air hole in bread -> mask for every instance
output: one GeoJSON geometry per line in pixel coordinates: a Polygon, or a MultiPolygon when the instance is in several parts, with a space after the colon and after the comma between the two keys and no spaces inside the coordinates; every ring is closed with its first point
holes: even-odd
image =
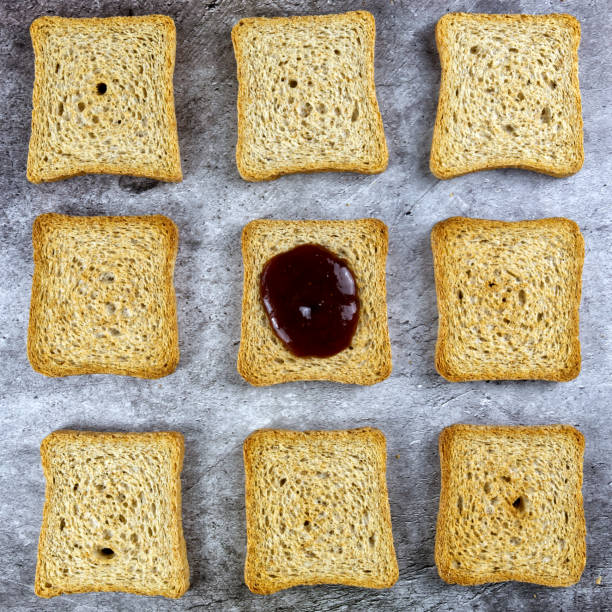
{"type": "Polygon", "coordinates": [[[504,476],[500,477],[506,482],[510,483],[511,482],[511,478],[508,476],[504,476]]]}
{"type": "Polygon", "coordinates": [[[356,122],[359,116],[359,109],[357,103],[355,103],[354,109],[352,114],[351,119],[352,122],[356,122]]]}
{"type": "Polygon", "coordinates": [[[460,289],[458,292],[458,299],[461,301],[463,298],[463,293],[460,289]]]}
{"type": "Polygon", "coordinates": [[[522,496],[518,496],[512,503],[512,506],[520,512],[524,512],[525,510],[526,505],[525,500],[522,496]]]}
{"type": "Polygon", "coordinates": [[[549,107],[545,107],[542,109],[541,116],[541,121],[546,124],[550,123],[552,117],[551,112],[549,107]]]}
{"type": "Polygon", "coordinates": [[[519,301],[522,306],[525,304],[526,300],[526,295],[524,290],[522,288],[518,293],[518,297],[519,301]]]}
{"type": "Polygon", "coordinates": [[[504,126],[504,128],[507,133],[515,135],[515,129],[512,125],[508,124],[504,126]]]}
{"type": "Polygon", "coordinates": [[[99,95],[101,95],[105,94],[107,90],[107,86],[106,83],[102,82],[101,82],[96,85],[96,90],[99,95]]]}
{"type": "Polygon", "coordinates": [[[105,559],[111,559],[115,556],[115,552],[111,548],[107,547],[104,547],[99,549],[98,553],[100,558],[105,559]]]}
{"type": "Polygon", "coordinates": [[[289,87],[293,88],[297,87],[297,80],[293,79],[290,79],[288,83],[289,85],[289,87]]]}
{"type": "MultiPolygon", "coordinates": [[[[62,532],[65,527],[65,519],[63,518],[60,519],[59,528],[62,532]]],[[[567,520],[566,521],[567,523],[567,520]]]]}
{"type": "Polygon", "coordinates": [[[371,548],[374,548],[375,544],[375,534],[371,534],[369,538],[369,544],[371,548]]]}
{"type": "Polygon", "coordinates": [[[287,479],[286,478],[282,478],[280,481],[280,486],[282,486],[286,483],[287,479]]]}
{"type": "Polygon", "coordinates": [[[470,53],[474,54],[478,54],[479,53],[479,49],[478,45],[475,45],[470,48],[470,53]]]}
{"type": "Polygon", "coordinates": [[[459,514],[462,514],[463,508],[463,499],[461,495],[459,497],[458,495],[457,506],[459,514]]]}
{"type": "Polygon", "coordinates": [[[509,51],[514,53],[518,53],[518,49],[513,47],[511,47],[510,46],[509,51]]]}
{"type": "Polygon", "coordinates": [[[79,111],[81,111],[82,112],[85,108],[85,104],[83,102],[79,102],[77,106],[79,111]]]}

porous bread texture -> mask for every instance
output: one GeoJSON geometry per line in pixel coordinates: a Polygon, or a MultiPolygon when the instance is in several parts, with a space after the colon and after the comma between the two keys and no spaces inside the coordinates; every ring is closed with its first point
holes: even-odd
{"type": "Polygon", "coordinates": [[[398,568],[394,549],[386,482],[386,439],[379,429],[363,428],[343,431],[311,431],[257,430],[244,441],[244,458],[246,478],[247,552],[245,567],[245,582],[253,593],[268,594],[298,585],[339,584],[375,588],[390,588],[398,579],[398,568]]]}
{"type": "Polygon", "coordinates": [[[580,23],[568,14],[534,15],[502,15],[451,13],[440,18],[436,27],[436,40],[442,68],[438,111],[434,129],[430,163],[431,170],[438,178],[445,179],[478,170],[506,167],[517,167],[561,177],[575,173],[581,168],[584,159],[581,102],[578,75],[578,48],[580,40],[580,23]]]}
{"type": "Polygon", "coordinates": [[[244,271],[241,336],[237,367],[240,374],[252,385],[268,385],[299,380],[330,380],[338,382],[371,385],[386,379],[391,371],[391,351],[387,321],[385,266],[388,247],[388,230],[384,223],[376,219],[360,219],[345,221],[315,221],[254,220],[245,226],[242,233],[242,248],[244,271]],[[350,346],[332,357],[297,357],[291,353],[273,331],[261,301],[260,292],[260,275],[267,261],[277,254],[307,243],[321,245],[347,261],[356,281],[360,303],[359,320],[350,346]]]}
{"type": "Polygon", "coordinates": [[[586,562],[586,531],[581,490],[583,465],[584,436],[570,425],[537,426],[533,427],[454,425],[441,431],[439,442],[442,481],[435,547],[435,561],[441,578],[447,582],[468,585],[514,580],[550,586],[568,586],[579,581],[586,562]]]}
{"type": "Polygon", "coordinates": [[[184,438],[179,432],[109,433],[60,430],[48,435],[41,444],[41,455],[46,484],[46,496],[39,542],[35,586],[36,595],[47,598],[62,594],[96,591],[122,591],[145,595],[162,595],[166,597],[179,597],[189,588],[189,569],[182,529],[180,476],[184,453],[184,438]]]}
{"type": "Polygon", "coordinates": [[[436,370],[449,381],[508,379],[538,379],[565,381],[575,378],[580,373],[579,310],[581,294],[581,279],[584,256],[584,242],[577,224],[563,217],[528,221],[508,222],[453,217],[435,225],[431,235],[439,316],[439,325],[435,359],[436,370]]]}
{"type": "Polygon", "coordinates": [[[34,268],[27,349],[30,362],[35,370],[48,376],[100,373],[120,374],[148,378],[157,378],[172,373],[178,364],[179,356],[176,302],[173,281],[174,264],[178,246],[178,229],[169,218],[160,215],[127,217],[77,217],[50,213],[38,216],[33,225],[34,268]]]}
{"type": "Polygon", "coordinates": [[[383,125],[376,98],[374,74],[375,20],[368,11],[356,11],[342,14],[280,18],[249,18],[240,20],[231,31],[237,64],[238,90],[238,137],[236,157],[239,172],[245,180],[254,181],[274,179],[284,174],[327,170],[378,173],[384,171],[389,160],[383,125]]]}
{"type": "Polygon", "coordinates": [[[26,177],[34,183],[58,180],[88,173],[126,174],[167,181],[180,181],[182,177],[174,104],[173,81],[176,40],[175,26],[171,18],[161,15],[79,19],[42,16],[33,22],[30,29],[35,56],[35,79],[33,93],[32,127],[26,177]]]}

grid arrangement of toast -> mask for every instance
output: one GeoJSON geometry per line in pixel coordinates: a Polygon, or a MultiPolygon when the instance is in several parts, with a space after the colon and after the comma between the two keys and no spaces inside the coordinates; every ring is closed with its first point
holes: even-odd
{"type": "MultiPolygon", "coordinates": [[[[238,372],[256,387],[305,380],[372,385],[389,377],[392,366],[386,295],[387,226],[376,218],[346,220],[251,220],[241,232],[244,275],[238,372]]],[[[439,320],[434,369],[448,381],[535,379],[564,382],[580,373],[579,312],[584,243],[578,224],[564,217],[514,221],[454,217],[439,221],[430,232],[439,320]]],[[[179,241],[177,225],[165,216],[70,216],[51,212],[36,217],[32,230],[34,267],[27,349],[32,368],[48,377],[102,373],[145,378],[162,378],[181,366],[173,274],[179,241]]],[[[171,18],[159,15],[83,19],[40,16],[30,27],[35,56],[32,122],[26,178],[35,183],[60,180],[87,173],[126,174],[174,182],[183,180],[172,89],[177,35],[171,18]]],[[[120,591],[177,598],[189,589],[189,569],[182,527],[181,490],[184,438],[180,432],[119,433],[61,430],[47,434],[40,446],[46,489],[34,590],[41,598],[88,591],[120,591]]],[[[298,585],[341,584],[364,588],[391,588],[399,577],[386,480],[386,440],[382,431],[368,427],[338,431],[256,430],[244,440],[246,547],[244,579],[251,592],[265,595],[298,585]]],[[[439,432],[440,494],[434,557],[442,581],[467,585],[514,580],[559,587],[577,583],[587,562],[582,491],[584,436],[571,425],[521,426],[455,424],[439,432]]],[[[484,169],[515,167],[563,178],[579,171],[584,160],[582,112],[578,76],[579,21],[567,14],[521,15],[450,13],[441,16],[434,30],[442,71],[430,156],[430,171],[441,180],[484,169]]],[[[375,19],[366,10],[331,15],[242,19],[230,30],[238,69],[236,168],[245,181],[272,180],[289,173],[322,171],[382,173],[390,158],[374,80],[375,19]]]]}

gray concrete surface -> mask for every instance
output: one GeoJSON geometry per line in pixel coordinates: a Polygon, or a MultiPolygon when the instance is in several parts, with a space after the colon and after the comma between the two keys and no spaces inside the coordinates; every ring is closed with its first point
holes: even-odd
{"type": "Polygon", "coordinates": [[[0,360],[0,426],[2,433],[0,448],[0,609],[7,610],[454,610],[611,610],[612,555],[610,537],[612,474],[610,282],[610,196],[612,133],[610,70],[612,63],[612,21],[606,0],[393,2],[253,1],[27,1],[3,2],[0,8],[0,241],[0,360]],[[389,224],[388,307],[394,366],[390,379],[369,389],[328,383],[298,383],[255,389],[241,380],[235,367],[239,336],[242,273],[239,241],[242,226],[253,218],[353,218],[374,215],[389,224]],[[41,601],[32,593],[44,491],[38,444],[47,433],[61,427],[122,430],[178,429],[186,435],[186,459],[183,473],[184,515],[192,587],[182,600],[173,601],[120,594],[88,594],[41,601]],[[25,177],[34,63],[27,26],[42,13],[75,17],[134,13],[165,13],[175,18],[178,34],[175,94],[185,181],[177,185],[109,176],[88,176],[47,185],[30,185],[25,177]],[[434,222],[455,214],[510,220],[564,215],[578,221],[587,242],[580,329],[583,354],[583,373],[571,383],[511,382],[449,384],[436,374],[432,361],[438,323],[428,234],[434,222]],[[177,222],[181,236],[176,275],[182,361],[176,373],[157,382],[101,375],[47,380],[28,365],[25,348],[32,269],[31,224],[36,215],[49,211],[77,214],[167,214],[177,222]],[[562,180],[516,170],[489,171],[441,183],[428,172],[428,158],[440,76],[433,24],[447,10],[486,12],[570,12],[581,20],[580,75],[585,126],[586,162],[578,175],[562,180]],[[259,427],[308,428],[345,428],[363,425],[379,426],[388,436],[388,483],[400,579],[391,590],[373,591],[331,586],[296,588],[267,598],[250,594],[243,582],[245,528],[241,442],[248,433],[259,427]],[[563,590],[510,582],[471,588],[445,585],[438,577],[432,556],[440,481],[436,437],[444,426],[457,422],[513,424],[572,423],[586,434],[584,489],[589,559],[580,584],[563,590]],[[364,7],[377,18],[376,83],[390,151],[390,168],[378,177],[346,174],[296,175],[261,185],[241,181],[234,163],[237,85],[229,30],[241,16],[332,12],[364,7]]]}

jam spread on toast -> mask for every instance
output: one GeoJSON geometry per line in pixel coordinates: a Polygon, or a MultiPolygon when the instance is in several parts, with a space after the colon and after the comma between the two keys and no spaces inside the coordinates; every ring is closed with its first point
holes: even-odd
{"type": "Polygon", "coordinates": [[[327,249],[317,244],[303,244],[288,251],[275,255],[265,265],[260,278],[260,295],[270,323],[275,333],[291,353],[300,357],[330,357],[349,347],[358,324],[360,305],[356,281],[348,263],[327,249]]]}

